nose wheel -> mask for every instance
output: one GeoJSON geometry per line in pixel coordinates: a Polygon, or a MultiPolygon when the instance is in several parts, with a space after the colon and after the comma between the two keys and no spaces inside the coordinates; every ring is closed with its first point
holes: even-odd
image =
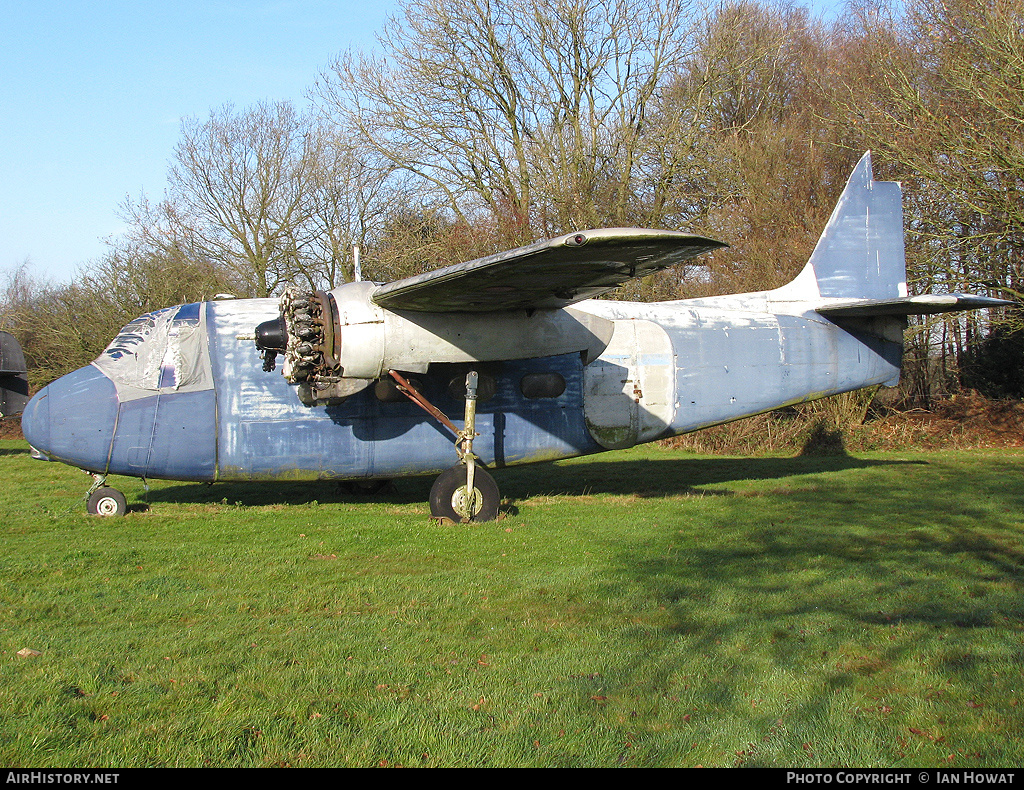
{"type": "Polygon", "coordinates": [[[126,499],[123,493],[111,487],[101,487],[92,493],[87,500],[87,510],[90,514],[105,517],[115,517],[122,516],[126,513],[127,507],[126,499]]]}
{"type": "Polygon", "coordinates": [[[93,475],[95,480],[93,485],[86,494],[87,510],[89,514],[104,517],[117,517],[125,515],[127,508],[126,498],[123,493],[114,488],[103,485],[105,477],[101,475],[93,475]]]}

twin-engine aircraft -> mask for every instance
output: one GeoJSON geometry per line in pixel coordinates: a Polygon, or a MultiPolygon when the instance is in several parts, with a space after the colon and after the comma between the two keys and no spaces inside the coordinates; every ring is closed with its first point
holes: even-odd
{"type": "Polygon", "coordinates": [[[855,169],[805,269],[790,284],[770,291],[657,303],[636,303],[594,299],[622,284],[726,245],[686,233],[638,229],[600,229],[571,234],[387,284],[353,282],[323,293],[288,289],[280,299],[213,301],[169,307],[128,323],[96,361],[44,387],[25,405],[21,427],[36,456],[80,467],[95,476],[87,504],[90,512],[111,517],[126,512],[124,495],[105,484],[108,475],[199,481],[339,480],[369,489],[394,477],[440,473],[430,494],[432,515],[458,521],[491,521],[499,515],[500,494],[489,470],[631,447],[824,396],[898,381],[906,316],[1010,304],[998,299],[959,295],[907,296],[900,186],[873,180],[869,153],[855,169]]]}

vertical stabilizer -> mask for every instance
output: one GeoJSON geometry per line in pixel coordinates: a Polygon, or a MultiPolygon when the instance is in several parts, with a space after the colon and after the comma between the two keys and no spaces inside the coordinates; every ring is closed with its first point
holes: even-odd
{"type": "Polygon", "coordinates": [[[811,299],[822,298],[869,299],[880,300],[907,296],[901,189],[899,183],[873,181],[870,152],[866,152],[855,168],[805,268],[793,282],[772,294],[777,299],[811,299]]]}

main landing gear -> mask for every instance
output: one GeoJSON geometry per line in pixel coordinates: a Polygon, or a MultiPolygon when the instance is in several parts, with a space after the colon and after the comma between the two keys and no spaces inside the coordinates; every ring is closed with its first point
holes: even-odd
{"type": "Polygon", "coordinates": [[[477,372],[471,371],[467,374],[464,429],[460,430],[442,413],[425,399],[397,372],[391,370],[390,375],[397,382],[399,390],[437,419],[456,435],[456,450],[459,460],[459,464],[445,471],[436,480],[430,492],[431,515],[435,518],[446,518],[458,523],[481,522],[491,521],[497,519],[500,502],[500,494],[496,483],[479,462],[479,458],[473,452],[473,441],[476,436],[475,425],[477,394],[479,379],[477,372]]]}
{"type": "Polygon", "coordinates": [[[469,495],[468,472],[467,467],[458,464],[440,475],[433,484],[430,494],[431,515],[436,518],[446,518],[458,523],[491,521],[497,519],[500,497],[497,485],[493,479],[486,471],[479,467],[475,469],[472,496],[469,495]]]}

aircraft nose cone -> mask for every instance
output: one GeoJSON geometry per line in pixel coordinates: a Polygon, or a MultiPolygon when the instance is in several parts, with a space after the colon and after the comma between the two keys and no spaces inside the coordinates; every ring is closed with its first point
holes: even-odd
{"type": "Polygon", "coordinates": [[[23,411],[21,423],[23,433],[25,438],[34,449],[44,454],[50,443],[49,398],[50,393],[48,385],[42,389],[31,398],[23,411]]]}
{"type": "Polygon", "coordinates": [[[92,471],[101,472],[106,471],[118,408],[118,400],[114,384],[96,368],[90,366],[70,373],[40,390],[30,401],[23,412],[22,427],[26,439],[31,446],[51,460],[57,460],[92,471]]]}

